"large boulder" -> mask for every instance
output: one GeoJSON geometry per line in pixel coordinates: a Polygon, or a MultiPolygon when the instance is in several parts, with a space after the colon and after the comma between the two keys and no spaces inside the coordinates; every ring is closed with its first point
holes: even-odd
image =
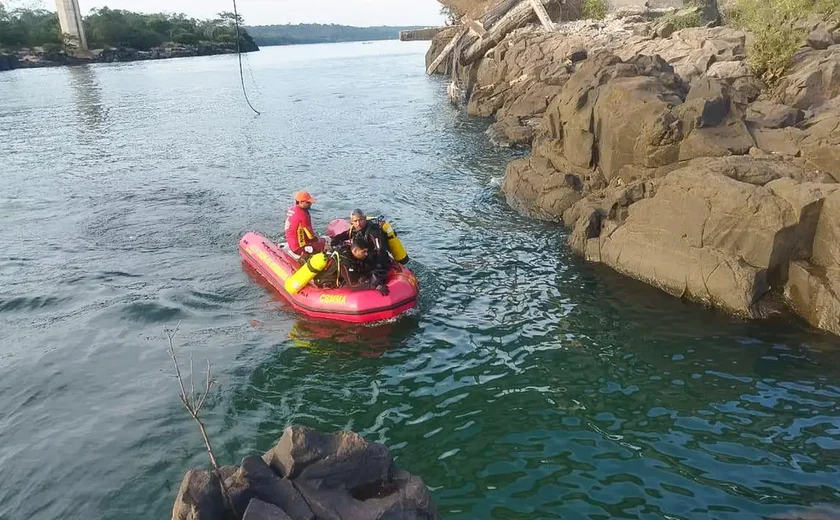
{"type": "Polygon", "coordinates": [[[835,43],[832,34],[824,28],[817,28],[809,33],[807,40],[807,45],[812,48],[818,50],[824,50],[826,49],[835,43]]]}
{"type": "Polygon", "coordinates": [[[580,168],[598,167],[607,181],[615,177],[623,166],[633,164],[654,167],[677,161],[677,145],[682,136],[678,121],[669,113],[672,107],[681,103],[682,85],[673,73],[673,69],[660,58],[640,57],[627,64],[611,54],[601,52],[587,60],[572,76],[547,110],[543,122],[546,135],[557,141],[562,141],[565,158],[573,165],[580,168]]]}
{"type": "Polygon", "coordinates": [[[803,137],[799,143],[803,156],[811,166],[832,176],[836,181],[840,182],[840,112],[828,111],[809,121],[803,127],[803,137]]]}
{"type": "Polygon", "coordinates": [[[243,517],[243,520],[292,520],[290,516],[285,513],[282,509],[272,504],[267,503],[257,499],[252,499],[247,508],[243,517]]]}
{"type": "Polygon", "coordinates": [[[785,295],[791,309],[815,327],[835,334],[840,335],[840,270],[836,269],[829,270],[817,267],[807,262],[794,262],[790,269],[789,281],[785,288],[785,295]]]}
{"type": "MultiPolygon", "coordinates": [[[[825,201],[840,189],[840,184],[832,183],[798,182],[789,177],[785,177],[770,182],[766,186],[775,196],[787,202],[794,211],[795,217],[798,223],[799,230],[798,240],[791,243],[790,260],[810,260],[818,236],[834,236],[831,232],[825,229],[830,226],[830,216],[823,215],[823,208],[825,201]],[[817,235],[819,221],[823,223],[823,235],[817,235]]],[[[836,252],[840,253],[840,246],[836,246],[836,252]]],[[[829,214],[831,211],[831,204],[829,204],[829,214]]],[[[840,232],[835,236],[840,237],[840,232]]]]}
{"type": "Polygon", "coordinates": [[[300,486],[300,490],[319,520],[360,520],[379,519],[383,520],[412,519],[434,520],[438,518],[437,510],[425,485],[422,480],[403,471],[397,471],[392,482],[388,485],[368,488],[352,494],[341,493],[330,490],[314,489],[304,484],[300,486]]]}
{"type": "Polygon", "coordinates": [[[225,505],[221,487],[213,473],[190,470],[185,477],[173,508],[173,520],[374,520],[436,520],[440,516],[422,479],[394,467],[392,458],[384,445],[368,442],[356,433],[348,431],[325,434],[300,426],[289,426],[275,446],[261,457],[248,455],[239,466],[221,468],[232,513],[225,505]]]}
{"type": "Polygon", "coordinates": [[[511,147],[523,145],[530,145],[535,135],[535,127],[539,125],[542,119],[529,119],[513,116],[508,116],[498,120],[490,126],[486,132],[493,144],[502,147],[511,147]]]}
{"type": "Polygon", "coordinates": [[[513,161],[509,164],[501,187],[509,205],[520,212],[533,218],[550,221],[561,221],[564,212],[579,200],[582,187],[577,176],[558,172],[548,159],[540,156],[531,156],[513,161]]]}
{"type": "Polygon", "coordinates": [[[765,86],[763,82],[753,74],[751,70],[745,61],[719,61],[710,66],[705,75],[708,77],[723,80],[729,85],[741,103],[750,103],[756,100],[765,86]]]}
{"type": "Polygon", "coordinates": [[[394,464],[386,446],[378,443],[369,443],[356,433],[351,431],[343,431],[332,434],[326,434],[301,426],[294,426],[286,429],[275,447],[265,454],[263,459],[278,474],[297,481],[306,481],[311,488],[350,489],[380,481],[388,481],[394,464]]]}
{"type": "Polygon", "coordinates": [[[788,127],[780,129],[752,128],[750,132],[754,140],[757,147],[765,152],[772,154],[795,157],[801,156],[801,144],[805,134],[800,129],[788,127]]]}
{"type": "Polygon", "coordinates": [[[314,516],[303,498],[289,479],[281,478],[266,464],[262,458],[255,456],[248,456],[243,459],[238,472],[225,481],[232,507],[238,516],[243,516],[253,498],[281,508],[294,519],[314,520],[314,516]]]}
{"type": "Polygon", "coordinates": [[[825,200],[819,221],[814,242],[812,263],[823,268],[834,269],[840,269],[840,193],[836,191],[825,200]]]}
{"type": "Polygon", "coordinates": [[[590,260],[604,263],[623,273],[681,297],[710,304],[739,315],[754,316],[761,312],[757,304],[771,289],[783,287],[787,280],[789,262],[808,257],[816,226],[815,222],[825,194],[833,190],[824,186],[796,186],[792,180],[764,186],[735,180],[752,176],[724,160],[710,161],[698,160],[667,175],[652,198],[644,197],[629,207],[626,220],[602,217],[599,229],[592,230],[594,220],[583,211],[570,240],[573,247],[590,260]]]}
{"type": "Polygon", "coordinates": [[[770,101],[762,100],[750,104],[746,113],[746,121],[759,127],[771,129],[779,129],[797,125],[804,120],[804,112],[805,111],[770,101]]]}
{"type": "Polygon", "coordinates": [[[227,520],[227,514],[219,481],[214,472],[190,469],[186,474],[177,495],[172,514],[172,520],[227,520]]]}
{"type": "Polygon", "coordinates": [[[675,110],[681,119],[685,136],[679,148],[679,160],[685,161],[701,157],[719,157],[733,155],[746,155],[755,144],[743,119],[743,108],[732,95],[731,89],[726,82],[716,78],[704,77],[694,81],[684,103],[675,110]]]}
{"type": "Polygon", "coordinates": [[[654,77],[637,76],[615,79],[601,88],[593,115],[594,119],[593,138],[597,145],[594,149],[601,172],[608,182],[617,176],[623,167],[629,165],[641,165],[647,167],[657,167],[676,162],[679,152],[679,141],[682,135],[678,120],[671,112],[671,108],[681,103],[679,96],[654,77]]]}
{"type": "Polygon", "coordinates": [[[782,79],[778,87],[780,100],[786,105],[805,110],[811,109],[827,101],[840,95],[840,53],[833,50],[824,50],[822,51],[812,51],[800,53],[794,66],[789,74],[782,79]]]}
{"type": "Polygon", "coordinates": [[[835,189],[832,194],[826,197],[822,205],[813,245],[813,251],[810,262],[796,262],[791,266],[788,281],[785,288],[785,295],[791,308],[815,327],[840,335],[840,189],[835,189]]]}

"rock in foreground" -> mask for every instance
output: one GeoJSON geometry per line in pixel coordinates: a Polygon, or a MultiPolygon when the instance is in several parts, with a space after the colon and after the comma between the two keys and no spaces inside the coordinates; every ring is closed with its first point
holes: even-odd
{"type": "Polygon", "coordinates": [[[356,433],[348,431],[325,434],[300,426],[289,426],[275,446],[261,457],[251,456],[243,458],[240,466],[223,468],[225,484],[233,511],[226,510],[218,481],[213,472],[192,470],[187,472],[173,507],[172,520],[412,520],[416,519],[431,520],[440,518],[427,488],[421,479],[395,467],[387,447],[378,443],[369,443],[356,433]]]}

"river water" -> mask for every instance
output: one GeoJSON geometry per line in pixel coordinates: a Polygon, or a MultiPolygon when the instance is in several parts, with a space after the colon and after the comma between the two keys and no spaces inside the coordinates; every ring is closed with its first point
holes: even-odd
{"type": "Polygon", "coordinates": [[[483,133],[488,122],[469,118],[445,101],[445,81],[424,75],[425,43],[382,42],[269,48],[246,57],[245,80],[261,117],[250,114],[241,96],[235,56],[7,72],[0,80],[0,519],[166,519],[185,470],[208,465],[198,431],[179,404],[164,328],[181,324],[175,342],[184,366],[191,354],[200,376],[208,358],[218,383],[203,417],[222,464],[268,449],[289,423],[300,423],[328,431],[351,428],[390,447],[400,466],[423,477],[446,518],[534,519],[539,518],[757,518],[840,501],[840,339],[809,330],[796,320],[747,323],[680,301],[573,257],[562,229],[521,217],[505,206],[497,182],[514,151],[493,149],[483,133]],[[375,328],[312,323],[295,315],[244,270],[237,253],[237,240],[250,229],[281,237],[285,211],[296,189],[308,189],[319,198],[312,215],[318,229],[357,206],[388,217],[404,240],[421,283],[421,302],[409,316],[375,328]]]}

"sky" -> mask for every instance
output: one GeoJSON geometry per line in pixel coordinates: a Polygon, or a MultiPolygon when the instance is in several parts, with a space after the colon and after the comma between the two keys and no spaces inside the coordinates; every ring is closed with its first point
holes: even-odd
{"type": "MultiPolygon", "coordinates": [[[[360,26],[391,25],[408,25],[435,26],[444,24],[444,17],[439,14],[440,6],[437,0],[237,0],[237,6],[247,25],[261,25],[295,23],[331,23],[360,26]]],[[[154,12],[184,13],[189,16],[199,18],[209,18],[221,11],[232,11],[232,0],[79,0],[82,14],[86,15],[90,9],[107,6],[113,9],[123,9],[147,13],[154,12]]],[[[22,6],[55,10],[55,0],[5,0],[12,6],[22,6]]]]}

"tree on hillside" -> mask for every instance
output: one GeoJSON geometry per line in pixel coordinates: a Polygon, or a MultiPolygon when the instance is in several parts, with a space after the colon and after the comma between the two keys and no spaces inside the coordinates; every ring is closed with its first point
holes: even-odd
{"type": "Polygon", "coordinates": [[[462,17],[464,13],[460,13],[455,7],[441,6],[440,14],[446,17],[446,21],[447,25],[453,25],[458,23],[462,17]]]}
{"type": "Polygon", "coordinates": [[[59,44],[61,39],[57,14],[41,9],[36,10],[20,9],[8,9],[0,2],[0,45],[12,47],[31,47],[49,44],[59,44]]]}

